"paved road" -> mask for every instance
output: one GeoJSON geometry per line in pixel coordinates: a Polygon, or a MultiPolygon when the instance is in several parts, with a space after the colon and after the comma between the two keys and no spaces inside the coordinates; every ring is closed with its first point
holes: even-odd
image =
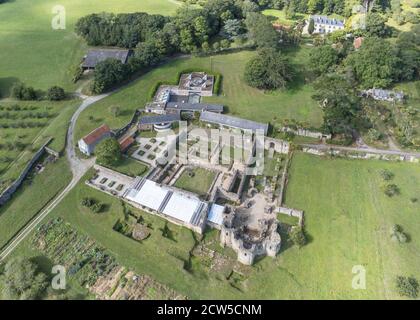
{"type": "Polygon", "coordinates": [[[83,101],[71,118],[67,134],[67,139],[66,154],[69,162],[73,177],[69,185],[55,198],[51,202],[28,224],[24,227],[0,253],[0,261],[4,260],[38,225],[65,197],[77,184],[86,172],[93,166],[95,159],[79,159],[76,154],[74,147],[74,129],[79,115],[87,108],[94,103],[108,96],[110,93],[92,97],[83,96],[79,93],[75,94],[83,100],[83,101]]]}
{"type": "Polygon", "coordinates": [[[299,144],[303,147],[306,147],[315,149],[320,150],[328,150],[333,149],[347,151],[365,152],[370,153],[376,154],[395,155],[403,156],[408,157],[414,156],[415,157],[420,157],[420,153],[413,152],[409,152],[397,150],[378,149],[370,147],[347,147],[334,145],[320,144],[299,144]]]}

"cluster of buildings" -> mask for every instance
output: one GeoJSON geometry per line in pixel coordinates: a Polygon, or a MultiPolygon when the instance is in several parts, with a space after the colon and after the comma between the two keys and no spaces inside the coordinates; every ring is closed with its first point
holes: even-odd
{"type": "MultiPolygon", "coordinates": [[[[221,245],[231,247],[237,252],[239,261],[245,264],[252,264],[256,257],[266,255],[274,257],[280,251],[281,243],[277,218],[279,204],[273,198],[274,190],[264,190],[263,194],[253,187],[250,193],[247,181],[253,178],[248,175],[247,170],[249,165],[247,161],[241,163],[234,160],[228,165],[215,165],[207,159],[193,158],[186,166],[178,161],[171,161],[159,166],[152,165],[144,177],[133,178],[96,165],[97,173],[95,177],[86,182],[93,187],[118,197],[143,211],[160,216],[173,223],[181,225],[201,234],[209,227],[221,230],[220,241],[221,245]],[[199,168],[214,171],[215,178],[206,196],[196,194],[174,187],[175,182],[185,170],[193,170],[199,168]]],[[[224,135],[231,135],[238,132],[252,132],[251,145],[246,147],[234,145],[234,149],[240,147],[250,156],[255,149],[256,143],[255,133],[267,135],[269,126],[265,123],[261,123],[223,114],[224,109],[222,105],[202,103],[200,97],[213,95],[215,77],[202,72],[193,72],[181,75],[179,84],[175,86],[162,85],[158,88],[153,101],[147,104],[133,130],[119,139],[122,151],[137,139],[133,138],[138,131],[142,137],[142,131],[153,130],[160,132],[170,129],[173,124],[184,118],[190,119],[193,117],[205,124],[203,130],[216,127],[221,129],[224,135]]],[[[92,155],[97,144],[104,139],[116,135],[105,124],[83,137],[79,142],[79,150],[88,155],[92,155]]],[[[285,141],[268,139],[263,146],[270,154],[279,153],[288,154],[290,145],[285,141]]],[[[222,138],[215,141],[208,142],[212,147],[209,158],[219,158],[225,149],[232,146],[225,145],[222,138]]],[[[185,133],[179,131],[177,139],[185,133]]],[[[190,154],[195,152],[193,147],[190,154]]],[[[255,185],[255,180],[250,185],[255,185]]]]}

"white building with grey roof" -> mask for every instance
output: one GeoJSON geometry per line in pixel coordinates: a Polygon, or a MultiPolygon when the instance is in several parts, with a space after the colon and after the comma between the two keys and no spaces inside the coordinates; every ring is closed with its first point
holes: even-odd
{"type": "Polygon", "coordinates": [[[314,29],[313,33],[316,34],[328,34],[336,31],[343,30],[344,30],[345,26],[345,22],[346,21],[333,18],[329,18],[328,16],[318,15],[313,15],[308,19],[306,27],[308,27],[311,20],[315,21],[314,22],[314,29]]]}

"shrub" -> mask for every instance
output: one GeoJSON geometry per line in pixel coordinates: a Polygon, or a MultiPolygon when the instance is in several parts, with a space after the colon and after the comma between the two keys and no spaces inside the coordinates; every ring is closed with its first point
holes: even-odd
{"type": "Polygon", "coordinates": [[[96,200],[95,199],[86,197],[87,198],[83,198],[81,202],[81,205],[88,208],[94,213],[99,213],[103,211],[104,205],[96,200]]]}
{"type": "Polygon", "coordinates": [[[397,276],[396,281],[396,287],[398,292],[400,296],[412,298],[414,299],[418,297],[418,293],[419,287],[418,281],[415,278],[411,277],[397,276]]]}
{"type": "Polygon", "coordinates": [[[19,100],[36,100],[37,96],[35,91],[32,87],[28,87],[24,84],[20,82],[16,82],[12,87],[11,90],[11,96],[19,100]]]}
{"type": "Polygon", "coordinates": [[[386,169],[385,169],[381,171],[381,175],[384,180],[387,181],[392,180],[394,176],[394,174],[390,171],[386,169]]]}
{"type": "Polygon", "coordinates": [[[393,184],[389,184],[384,187],[384,192],[388,197],[392,197],[399,194],[400,192],[400,191],[397,185],[393,184]]]}
{"type": "Polygon", "coordinates": [[[83,75],[83,69],[79,66],[78,65],[75,69],[72,80],[73,82],[74,83],[75,83],[81,79],[83,75]]]}
{"type": "Polygon", "coordinates": [[[408,241],[408,237],[407,236],[403,231],[402,227],[398,225],[393,225],[391,228],[390,232],[391,236],[391,240],[395,242],[401,243],[405,243],[408,241]]]}
{"type": "Polygon", "coordinates": [[[216,74],[215,77],[214,88],[214,92],[212,92],[216,95],[218,95],[222,92],[221,91],[223,76],[221,74],[216,74]]]}
{"type": "Polygon", "coordinates": [[[307,239],[303,229],[300,227],[295,227],[290,231],[289,235],[293,243],[299,247],[300,248],[307,244],[307,239]]]}
{"type": "Polygon", "coordinates": [[[65,93],[64,89],[58,86],[54,86],[50,88],[49,88],[47,92],[47,99],[51,101],[59,101],[65,99],[65,93]]]}

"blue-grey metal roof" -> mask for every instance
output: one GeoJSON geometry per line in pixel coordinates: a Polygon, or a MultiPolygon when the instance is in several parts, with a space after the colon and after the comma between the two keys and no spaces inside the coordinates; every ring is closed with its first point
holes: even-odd
{"type": "Polygon", "coordinates": [[[268,130],[268,124],[260,123],[245,119],[235,117],[217,113],[205,111],[201,113],[200,121],[204,121],[206,122],[213,123],[239,129],[246,130],[256,131],[257,130],[263,130],[265,135],[267,134],[268,130]]]}
{"type": "Polygon", "coordinates": [[[152,116],[146,116],[141,118],[139,122],[139,124],[155,124],[170,123],[178,121],[182,120],[181,119],[180,115],[181,114],[178,113],[174,114],[168,114],[152,116]]]}
{"type": "Polygon", "coordinates": [[[98,63],[110,58],[120,60],[124,64],[126,63],[130,55],[130,50],[120,49],[93,49],[89,50],[82,64],[82,67],[89,68],[95,68],[98,63]]]}
{"type": "Polygon", "coordinates": [[[219,112],[223,112],[224,108],[223,105],[216,104],[196,103],[188,103],[172,102],[168,102],[166,106],[167,109],[174,109],[184,111],[204,111],[219,112]]]}
{"type": "Polygon", "coordinates": [[[344,26],[344,21],[333,18],[330,18],[326,16],[318,15],[314,15],[309,18],[312,19],[313,19],[315,23],[326,25],[337,26],[344,26]]]}

